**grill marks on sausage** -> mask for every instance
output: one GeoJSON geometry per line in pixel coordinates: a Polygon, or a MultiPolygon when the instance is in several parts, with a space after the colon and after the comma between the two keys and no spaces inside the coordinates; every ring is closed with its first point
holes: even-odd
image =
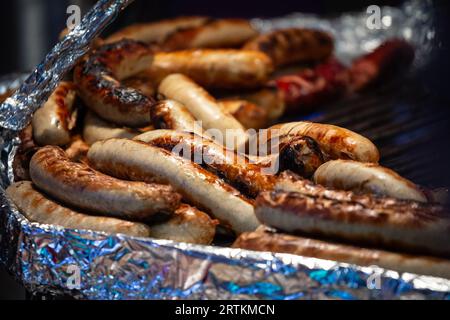
{"type": "Polygon", "coordinates": [[[333,40],[330,35],[322,31],[297,28],[289,28],[278,30],[265,34],[263,34],[249,41],[244,47],[244,49],[251,50],[257,50],[266,53],[272,60],[275,65],[278,66],[296,62],[309,62],[322,60],[331,55],[333,48],[333,40]]]}
{"type": "MultiPolygon", "coordinates": [[[[199,156],[201,160],[201,166],[222,178],[245,194],[251,197],[255,197],[260,191],[271,189],[274,185],[276,179],[275,176],[265,175],[261,172],[262,167],[252,164],[244,157],[231,150],[228,150],[211,142],[206,142],[200,138],[196,139],[194,134],[173,134],[154,139],[149,142],[151,144],[169,151],[174,149],[177,146],[186,146],[190,154],[181,154],[185,158],[189,156],[191,161],[195,161],[199,156]]],[[[183,147],[182,149],[183,153],[187,149],[183,147]]]]}
{"type": "Polygon", "coordinates": [[[82,163],[71,162],[62,149],[57,147],[47,146],[39,150],[33,157],[30,164],[30,172],[33,182],[41,189],[58,199],[73,206],[107,215],[124,216],[134,220],[147,220],[156,213],[171,213],[176,209],[181,200],[181,196],[171,187],[167,185],[148,184],[140,182],[123,181],[101,173],[82,163]]]}
{"type": "Polygon", "coordinates": [[[107,120],[114,121],[119,124],[141,126],[146,124],[144,119],[149,116],[150,109],[154,102],[153,98],[145,95],[141,91],[122,85],[119,81],[140,71],[146,67],[146,58],[150,61],[153,50],[150,46],[142,43],[130,40],[124,40],[119,42],[102,46],[86,58],[75,70],[74,77],[78,87],[80,95],[88,106],[94,109],[99,116],[103,117],[107,120]],[[112,120],[111,116],[107,116],[107,109],[102,112],[102,109],[111,107],[116,109],[119,114],[126,115],[132,113],[138,118],[141,116],[142,120],[129,120],[128,123],[117,115],[112,120]],[[144,66],[135,67],[133,63],[142,64],[144,66]]]}

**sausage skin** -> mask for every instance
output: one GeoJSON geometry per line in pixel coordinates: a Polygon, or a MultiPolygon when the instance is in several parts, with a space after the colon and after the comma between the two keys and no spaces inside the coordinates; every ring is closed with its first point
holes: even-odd
{"type": "Polygon", "coordinates": [[[119,180],[96,171],[85,164],[72,162],[61,148],[52,146],[47,146],[38,150],[33,156],[30,162],[30,175],[33,182],[39,189],[44,191],[56,199],[78,208],[116,217],[127,218],[134,220],[148,220],[157,213],[171,213],[179,206],[181,197],[169,186],[119,180]]]}
{"type": "Polygon", "coordinates": [[[335,189],[346,190],[362,193],[372,193],[384,196],[394,197],[393,198],[423,202],[427,202],[427,198],[423,192],[415,184],[399,175],[395,172],[387,168],[371,163],[363,163],[350,160],[333,160],[325,163],[318,168],[314,175],[314,181],[321,185],[335,189]]]}
{"type": "Polygon", "coordinates": [[[235,189],[225,183],[217,177],[189,160],[172,154],[168,151],[150,145],[143,142],[121,139],[112,139],[95,143],[88,152],[88,158],[91,164],[100,171],[120,178],[150,182],[154,181],[162,183],[168,183],[181,193],[188,202],[213,215],[223,224],[231,226],[232,230],[239,234],[243,232],[256,229],[259,224],[256,219],[251,201],[245,198],[235,189]]]}
{"type": "Polygon", "coordinates": [[[149,226],[136,222],[132,222],[114,218],[106,217],[93,216],[64,207],[37,190],[30,181],[21,181],[13,184],[8,187],[6,193],[22,214],[29,220],[43,224],[51,224],[74,229],[85,229],[110,233],[120,233],[132,236],[143,237],[148,237],[150,232],[149,226]]]}
{"type": "Polygon", "coordinates": [[[73,83],[63,81],[58,86],[43,106],[36,111],[32,119],[33,137],[36,143],[41,146],[48,145],[54,145],[63,146],[69,143],[71,139],[70,132],[75,125],[76,119],[76,112],[74,112],[74,104],[76,97],[75,87],[73,83]]]}

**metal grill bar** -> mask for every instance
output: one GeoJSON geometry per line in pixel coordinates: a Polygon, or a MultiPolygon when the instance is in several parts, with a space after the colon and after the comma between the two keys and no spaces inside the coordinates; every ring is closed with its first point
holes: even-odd
{"type": "Polygon", "coordinates": [[[433,151],[446,144],[445,133],[450,124],[449,113],[444,108],[440,108],[444,103],[427,92],[422,85],[412,78],[395,80],[369,93],[351,97],[318,109],[318,116],[311,118],[311,121],[332,124],[344,127],[359,133],[371,139],[378,147],[382,156],[381,164],[420,184],[442,186],[442,178],[436,173],[443,164],[436,160],[433,151]]]}

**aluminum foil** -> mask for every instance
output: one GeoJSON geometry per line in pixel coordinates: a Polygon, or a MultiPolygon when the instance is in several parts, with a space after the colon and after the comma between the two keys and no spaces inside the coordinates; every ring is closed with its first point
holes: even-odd
{"type": "MultiPolygon", "coordinates": [[[[12,180],[12,160],[19,141],[13,131],[3,130],[1,138],[0,225],[0,261],[29,292],[60,295],[68,294],[76,298],[95,299],[297,299],[450,299],[450,280],[385,270],[374,266],[362,267],[333,261],[282,254],[265,253],[236,249],[195,245],[117,235],[31,223],[19,213],[4,195],[4,189],[12,180]]],[[[348,20],[359,21],[361,12],[327,20],[297,14],[284,18],[269,20],[253,20],[263,28],[267,29],[307,22],[308,26],[328,28],[336,23],[333,32],[337,40],[338,52],[347,53],[367,51],[366,42],[356,42],[357,47],[351,50],[347,47],[351,44],[341,44],[344,34],[353,32],[353,24],[349,28],[348,20]]],[[[18,85],[25,77],[0,81],[0,93],[18,85]]],[[[14,117],[2,117],[5,121],[9,121],[7,127],[23,126],[27,120],[14,117]]],[[[401,23],[408,27],[413,23],[409,15],[405,21],[395,20],[396,29],[401,29],[401,23]]],[[[371,32],[363,38],[381,42],[380,34],[371,32]]],[[[383,8],[392,12],[399,12],[396,8],[383,8]]],[[[39,76],[46,77],[45,69],[39,76]]],[[[65,73],[57,68],[51,71],[65,73]]],[[[418,6],[417,2],[405,4],[418,6]]],[[[433,26],[427,25],[428,31],[433,26]]]]}
{"type": "Polygon", "coordinates": [[[45,102],[64,76],[89,49],[90,44],[111,21],[133,0],[100,0],[83,18],[80,24],[70,31],[71,32],[49,52],[45,58],[22,84],[12,97],[8,98],[0,107],[0,126],[12,130],[19,130],[24,128],[31,120],[32,114],[45,102]]]}
{"type": "Polygon", "coordinates": [[[355,58],[373,50],[384,41],[391,38],[403,38],[415,46],[416,52],[415,63],[417,67],[424,66],[430,57],[430,53],[436,46],[435,30],[433,22],[434,12],[434,7],[431,0],[414,0],[405,2],[401,7],[377,6],[370,6],[365,10],[358,12],[348,13],[333,17],[320,17],[311,14],[295,13],[279,18],[266,20],[262,19],[253,19],[253,25],[262,32],[290,27],[300,27],[320,29],[332,34],[335,40],[335,55],[344,63],[348,64],[355,58]]]}

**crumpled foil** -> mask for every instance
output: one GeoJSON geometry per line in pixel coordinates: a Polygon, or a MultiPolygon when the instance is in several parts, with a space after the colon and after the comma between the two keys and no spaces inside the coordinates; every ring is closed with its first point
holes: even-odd
{"type": "Polygon", "coordinates": [[[255,27],[263,32],[290,27],[303,27],[323,30],[333,35],[335,42],[335,56],[340,59],[343,63],[348,64],[355,58],[373,50],[384,41],[391,38],[400,38],[406,40],[415,46],[415,52],[416,56],[415,63],[417,67],[425,65],[429,58],[432,51],[435,47],[435,29],[433,23],[434,13],[434,7],[431,0],[406,1],[401,7],[375,6],[370,6],[364,11],[356,13],[348,13],[333,17],[320,17],[312,14],[294,13],[284,17],[266,20],[262,19],[253,19],[252,22],[255,27]]]}
{"type": "Polygon", "coordinates": [[[100,0],[83,18],[80,24],[70,31],[68,35],[61,41],[49,52],[45,58],[22,84],[12,97],[8,98],[0,107],[0,126],[12,130],[19,130],[24,128],[30,121],[33,113],[45,102],[64,76],[89,49],[91,41],[97,37],[104,28],[133,0],[100,0]]]}
{"type": "MultiPolygon", "coordinates": [[[[285,254],[254,252],[246,250],[188,244],[88,231],[68,229],[55,226],[30,223],[5,196],[4,189],[12,180],[12,160],[19,141],[12,131],[3,130],[1,138],[0,225],[0,261],[29,292],[59,295],[67,294],[75,298],[96,299],[328,299],[450,299],[450,280],[382,269],[375,266],[363,267],[332,261],[285,254]]],[[[337,41],[337,51],[345,53],[340,57],[351,57],[350,53],[370,50],[367,46],[370,41],[381,41],[381,34],[369,32],[361,37],[367,40],[359,42],[346,34],[354,32],[354,25],[348,21],[361,21],[361,12],[326,20],[314,16],[294,14],[285,18],[270,20],[253,20],[265,30],[288,25],[299,25],[299,20],[311,27],[332,28],[337,41]],[[350,43],[356,43],[356,47],[350,49],[350,43]],[[349,43],[341,44],[344,38],[349,43]]],[[[424,31],[415,29],[411,26],[425,27],[422,23],[415,23],[413,18],[401,10],[406,17],[405,21],[393,19],[393,34],[401,34],[402,28],[413,28],[413,34],[424,31]]],[[[25,76],[0,80],[0,93],[11,87],[16,88],[25,76]]],[[[419,20],[423,22],[423,15],[428,11],[418,10],[419,2],[411,2],[402,7],[414,6],[419,20]]],[[[382,11],[399,13],[399,9],[383,7],[382,11]]],[[[16,125],[20,119],[11,119],[11,125],[16,125]]],[[[427,25],[427,31],[433,26],[427,25]]]]}

